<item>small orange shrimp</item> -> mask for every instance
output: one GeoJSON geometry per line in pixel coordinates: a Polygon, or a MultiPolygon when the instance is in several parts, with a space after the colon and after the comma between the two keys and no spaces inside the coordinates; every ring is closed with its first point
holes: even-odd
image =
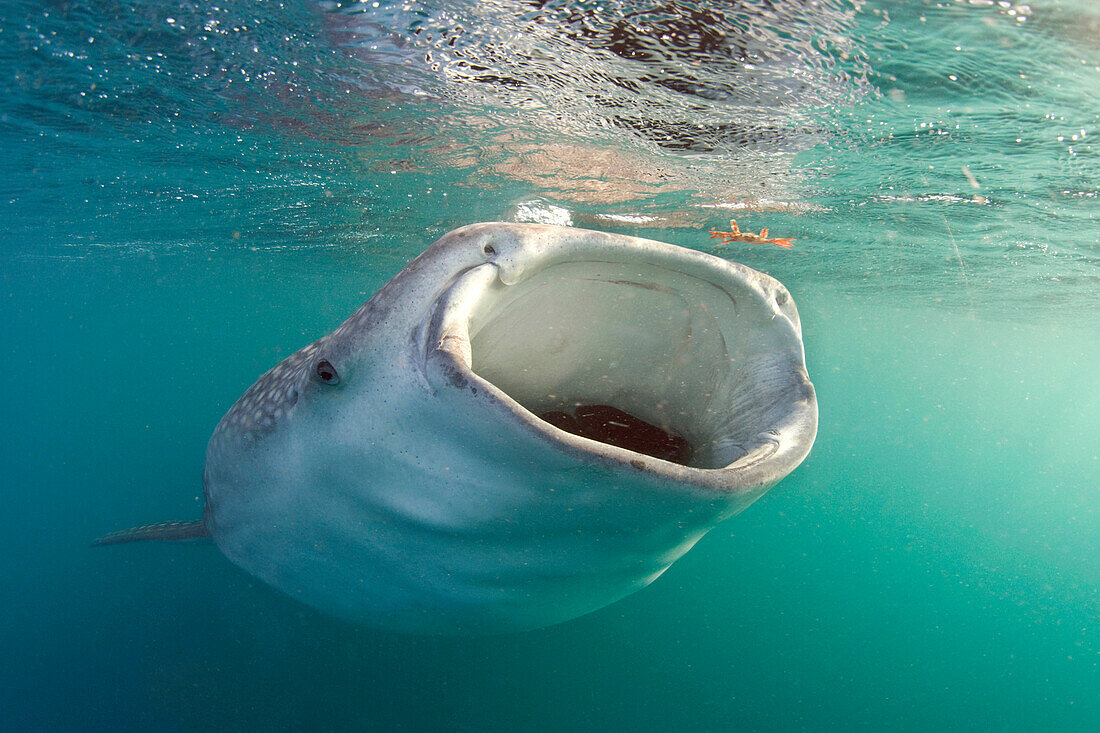
{"type": "Polygon", "coordinates": [[[766,243],[785,248],[793,248],[792,239],[788,238],[768,238],[768,228],[762,229],[760,233],[742,232],[734,219],[730,219],[731,232],[709,231],[712,239],[718,238],[722,240],[721,244],[728,244],[732,242],[742,242],[752,244],[762,244],[766,243]]]}

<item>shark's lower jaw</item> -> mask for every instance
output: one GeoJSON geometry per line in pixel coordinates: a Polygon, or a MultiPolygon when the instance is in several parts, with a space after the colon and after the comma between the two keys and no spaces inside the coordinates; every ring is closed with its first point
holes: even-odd
{"type": "Polygon", "coordinates": [[[650,583],[714,525],[743,509],[796,467],[808,452],[816,432],[817,404],[805,370],[798,317],[787,291],[767,275],[697,252],[643,239],[544,225],[480,224],[456,230],[434,244],[336,330],[266,374],[221,423],[208,448],[206,525],[218,546],[238,565],[297,599],[351,620],[404,631],[440,633],[497,632],[546,626],[598,609],[650,583]]]}

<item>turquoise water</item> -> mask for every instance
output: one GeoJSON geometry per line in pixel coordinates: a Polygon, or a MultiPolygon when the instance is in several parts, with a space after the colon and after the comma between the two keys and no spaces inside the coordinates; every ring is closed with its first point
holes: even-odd
{"type": "Polygon", "coordinates": [[[3,497],[10,527],[1,535],[0,728],[7,730],[1094,730],[1100,722],[1100,196],[1100,9],[1092,2],[729,3],[645,11],[642,3],[499,3],[392,5],[232,3],[232,7],[4,2],[0,38],[4,85],[0,113],[4,360],[3,497]],[[223,412],[264,369],[334,326],[439,235],[466,222],[507,219],[568,221],[713,251],[779,277],[797,299],[822,416],[818,441],[807,462],[750,509],[714,530],[649,588],[596,613],[543,631],[464,640],[395,635],[334,621],[260,584],[203,543],[89,548],[90,539],[123,526],[199,516],[204,443],[223,412]],[[732,215],[743,228],[796,239],[793,250],[735,244],[715,251],[705,230],[725,227],[732,215]]]}

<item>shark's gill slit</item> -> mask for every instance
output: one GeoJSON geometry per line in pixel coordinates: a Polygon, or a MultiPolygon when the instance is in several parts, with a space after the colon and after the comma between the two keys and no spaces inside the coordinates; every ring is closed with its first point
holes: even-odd
{"type": "Polygon", "coordinates": [[[469,315],[471,369],[531,412],[564,431],[702,469],[727,466],[758,447],[758,435],[769,428],[758,400],[768,390],[753,381],[754,366],[764,352],[773,352],[756,321],[764,316],[738,313],[738,293],[703,279],[655,264],[577,261],[549,265],[510,285],[489,280],[469,315]]]}

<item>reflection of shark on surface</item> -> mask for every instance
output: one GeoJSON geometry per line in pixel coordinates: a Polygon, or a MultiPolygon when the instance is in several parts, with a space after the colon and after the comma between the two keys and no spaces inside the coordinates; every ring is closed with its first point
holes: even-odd
{"type": "Polygon", "coordinates": [[[824,133],[805,111],[859,96],[860,81],[835,70],[836,61],[848,51],[845,33],[853,12],[834,2],[788,2],[768,9],[766,20],[756,3],[609,2],[595,5],[507,1],[500,3],[401,4],[343,3],[322,16],[335,45],[370,72],[369,88],[403,89],[412,113],[375,130],[380,139],[416,138],[408,156],[370,164],[399,171],[469,171],[465,186],[484,187],[496,178],[527,183],[535,195],[571,212],[572,222],[602,227],[602,223],[583,219],[594,204],[601,212],[643,218],[649,201],[679,195],[686,214],[653,225],[702,227],[717,222],[709,206],[753,211],[757,202],[772,202],[754,210],[799,210],[799,197],[789,167],[792,154],[820,141],[824,133]],[[425,135],[410,135],[409,124],[425,135]]]}
{"type": "Polygon", "coordinates": [[[457,2],[434,8],[432,3],[342,3],[323,17],[335,44],[371,68],[381,64],[399,71],[389,83],[417,81],[417,93],[438,93],[441,97],[475,104],[487,101],[503,105],[513,114],[531,110],[534,116],[566,128],[610,127],[635,134],[666,149],[706,154],[761,146],[775,151],[804,131],[791,117],[809,108],[855,99],[861,92],[860,82],[833,68],[855,46],[846,35],[855,11],[836,1],[788,2],[764,8],[750,2],[608,2],[589,4],[506,0],[497,3],[457,2]]]}
{"type": "Polygon", "coordinates": [[[817,432],[817,398],[806,373],[798,314],[786,289],[767,275],[702,253],[634,237],[544,225],[478,224],[448,234],[406,267],[334,332],[295,353],[261,377],[229,410],[210,438],[203,478],[206,500],[203,520],[151,525],[106,536],[100,543],[210,537],[231,561],[293,597],[345,618],[403,631],[442,633],[507,631],[554,624],[600,608],[651,583],[713,526],[747,507],[804,460],[817,432]]]}

